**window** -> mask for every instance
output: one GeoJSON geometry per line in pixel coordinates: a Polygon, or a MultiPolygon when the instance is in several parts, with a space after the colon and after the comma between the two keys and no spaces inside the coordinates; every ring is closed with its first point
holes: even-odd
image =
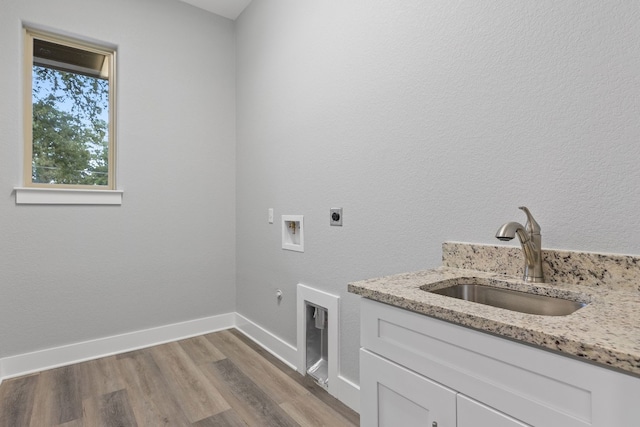
{"type": "Polygon", "coordinates": [[[25,28],[25,147],[24,186],[54,189],[95,190],[115,190],[115,99],[115,51],[76,40],[25,28]]]}

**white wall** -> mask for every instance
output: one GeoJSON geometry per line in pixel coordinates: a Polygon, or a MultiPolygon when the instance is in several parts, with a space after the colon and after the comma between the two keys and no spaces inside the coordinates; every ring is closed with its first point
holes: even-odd
{"type": "Polygon", "coordinates": [[[441,242],[448,240],[495,244],[494,233],[504,221],[526,221],[518,206],[527,204],[542,227],[544,247],[636,254],[640,252],[640,10],[635,1],[502,1],[266,0],[253,2],[237,21],[237,311],[295,346],[295,284],[301,282],[341,296],[341,373],[358,381],[358,299],[345,291],[349,281],[440,265],[441,242]],[[267,224],[267,208],[273,207],[276,214],[305,214],[305,254],[280,250],[280,226],[267,224]],[[328,227],[330,207],[344,207],[344,227],[328,227]],[[276,302],[275,288],[285,291],[281,305],[276,302]]]}
{"type": "Polygon", "coordinates": [[[0,358],[7,356],[235,311],[235,71],[233,22],[173,0],[2,0],[0,7],[0,38],[3,47],[0,65],[0,186],[4,195],[0,201],[0,358]],[[21,185],[22,132],[21,95],[22,21],[118,45],[118,187],[124,190],[123,206],[15,206],[12,188],[21,185]]]}

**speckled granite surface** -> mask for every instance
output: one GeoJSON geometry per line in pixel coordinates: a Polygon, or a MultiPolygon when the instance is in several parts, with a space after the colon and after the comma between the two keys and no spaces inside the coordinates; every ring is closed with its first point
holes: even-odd
{"type": "Polygon", "coordinates": [[[349,292],[371,299],[462,325],[564,353],[640,376],[640,258],[628,256],[545,250],[544,267],[547,284],[526,284],[521,279],[523,261],[520,248],[445,242],[443,246],[443,266],[434,269],[407,273],[350,283],[348,287],[349,292]],[[470,276],[492,281],[495,286],[566,298],[589,304],[567,316],[544,316],[521,313],[425,292],[442,286],[442,280],[463,280],[470,276]]]}
{"type": "MultiPolygon", "coordinates": [[[[640,257],[626,255],[608,254],[543,249],[543,272],[548,283],[558,283],[577,284],[597,288],[607,288],[640,292],[640,257]]],[[[480,270],[519,277],[523,275],[524,263],[522,250],[518,247],[496,246],[448,242],[442,244],[443,266],[449,267],[480,270]]]]}

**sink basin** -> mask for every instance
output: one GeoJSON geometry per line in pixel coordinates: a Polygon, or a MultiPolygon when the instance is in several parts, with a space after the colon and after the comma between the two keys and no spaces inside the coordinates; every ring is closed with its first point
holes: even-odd
{"type": "Polygon", "coordinates": [[[481,278],[469,283],[455,283],[449,286],[428,290],[428,292],[509,310],[531,314],[553,316],[563,316],[568,315],[587,305],[585,302],[577,301],[502,288],[481,283],[481,278]]]}

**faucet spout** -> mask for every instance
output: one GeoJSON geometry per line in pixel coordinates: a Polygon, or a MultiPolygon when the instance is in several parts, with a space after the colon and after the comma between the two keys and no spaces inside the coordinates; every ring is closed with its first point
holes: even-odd
{"type": "Polygon", "coordinates": [[[529,240],[529,236],[524,226],[517,222],[509,222],[502,225],[496,234],[496,238],[502,241],[508,241],[512,240],[517,233],[521,242],[527,241],[529,240]]]}
{"type": "Polygon", "coordinates": [[[528,219],[525,227],[517,222],[510,222],[506,223],[500,227],[496,234],[496,238],[502,241],[507,241],[512,240],[517,234],[525,257],[524,275],[523,279],[528,282],[535,282],[539,283],[544,282],[544,277],[542,267],[542,255],[540,227],[538,223],[534,220],[531,214],[525,206],[519,208],[526,213],[528,219]]]}

